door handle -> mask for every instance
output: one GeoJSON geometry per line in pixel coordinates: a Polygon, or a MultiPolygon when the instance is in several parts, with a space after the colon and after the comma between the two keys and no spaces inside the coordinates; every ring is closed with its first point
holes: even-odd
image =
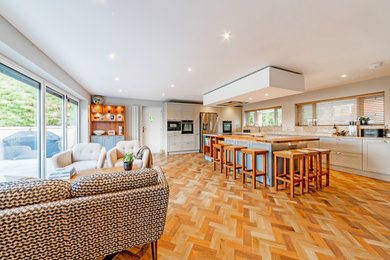
{"type": "Polygon", "coordinates": [[[143,134],[144,133],[145,127],[143,125],[142,130],[143,134]]]}

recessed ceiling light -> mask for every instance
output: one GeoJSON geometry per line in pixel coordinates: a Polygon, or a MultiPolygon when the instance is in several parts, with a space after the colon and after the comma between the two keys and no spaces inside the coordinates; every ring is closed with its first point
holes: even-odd
{"type": "Polygon", "coordinates": [[[190,67],[188,67],[187,70],[188,72],[192,72],[192,68],[190,67]]]}
{"type": "Polygon", "coordinates": [[[269,95],[269,93],[265,93],[265,96],[268,97],[269,95]]]}
{"type": "Polygon", "coordinates": [[[165,93],[162,93],[163,98],[165,95],[165,93]]]}
{"type": "Polygon", "coordinates": [[[115,77],[115,81],[119,81],[119,77],[115,77]]]}
{"type": "Polygon", "coordinates": [[[224,32],[223,37],[224,40],[228,40],[232,37],[231,36],[230,32],[224,32]]]}
{"type": "Polygon", "coordinates": [[[346,74],[342,74],[341,76],[342,78],[346,78],[348,76],[346,74]]]}
{"type": "Polygon", "coordinates": [[[115,54],[114,53],[110,53],[108,56],[111,60],[115,59],[115,54]]]}
{"type": "Polygon", "coordinates": [[[170,87],[173,88],[176,86],[173,84],[171,84],[170,87]]]}
{"type": "Polygon", "coordinates": [[[120,92],[124,91],[122,89],[118,89],[118,92],[122,93],[120,92]]]}
{"type": "Polygon", "coordinates": [[[252,100],[252,97],[249,97],[249,100],[252,100]]]}

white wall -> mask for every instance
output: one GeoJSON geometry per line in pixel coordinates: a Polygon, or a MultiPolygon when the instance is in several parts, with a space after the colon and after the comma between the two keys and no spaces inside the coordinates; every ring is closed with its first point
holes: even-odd
{"type": "Polygon", "coordinates": [[[308,92],[301,94],[259,102],[244,105],[243,109],[243,113],[247,110],[257,109],[278,106],[282,106],[282,119],[283,131],[295,131],[295,104],[300,103],[313,101],[358,95],[385,91],[385,124],[390,126],[390,76],[386,77],[378,78],[350,84],[308,92]]]}
{"type": "Polygon", "coordinates": [[[81,142],[88,142],[88,106],[90,99],[90,95],[87,90],[77,82],[65,71],[60,67],[44,53],[7,21],[4,17],[0,16],[0,54],[11,60],[17,64],[67,92],[80,100],[80,130],[79,134],[81,142]]]}

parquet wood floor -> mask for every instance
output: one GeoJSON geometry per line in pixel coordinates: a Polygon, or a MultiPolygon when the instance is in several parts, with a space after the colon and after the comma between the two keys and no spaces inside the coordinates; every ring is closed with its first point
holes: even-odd
{"type": "MultiPolygon", "coordinates": [[[[154,156],[155,165],[161,165],[170,185],[170,196],[167,220],[164,233],[158,247],[159,259],[390,259],[390,183],[345,173],[331,171],[331,186],[317,192],[297,196],[293,199],[289,198],[287,191],[276,192],[271,188],[252,189],[251,179],[243,187],[239,179],[233,180],[231,175],[227,179],[222,173],[212,171],[211,163],[203,159],[201,154],[185,154],[187,155],[154,156]]],[[[123,256],[117,259],[137,259],[132,256],[123,256]]],[[[151,253],[147,252],[145,256],[149,257],[151,253]]]]}

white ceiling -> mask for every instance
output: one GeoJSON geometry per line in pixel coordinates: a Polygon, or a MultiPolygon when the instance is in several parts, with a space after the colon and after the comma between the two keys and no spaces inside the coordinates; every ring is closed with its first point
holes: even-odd
{"type": "Polygon", "coordinates": [[[263,67],[270,65],[304,73],[306,90],[336,85],[390,74],[390,0],[330,0],[324,1],[302,0],[248,0],[244,1],[230,0],[132,0],[33,0],[0,0],[0,14],[4,17],[91,93],[111,96],[158,100],[176,99],[181,100],[202,100],[202,94],[263,67]],[[383,60],[385,65],[375,70],[369,70],[367,65],[383,60]],[[232,38],[225,42],[221,36],[225,31],[231,32],[232,38]],[[109,60],[108,55],[113,52],[116,56],[114,60],[109,60]],[[190,73],[186,71],[189,65],[194,70],[190,73]],[[343,73],[347,74],[346,78],[339,77],[343,73]]]}

